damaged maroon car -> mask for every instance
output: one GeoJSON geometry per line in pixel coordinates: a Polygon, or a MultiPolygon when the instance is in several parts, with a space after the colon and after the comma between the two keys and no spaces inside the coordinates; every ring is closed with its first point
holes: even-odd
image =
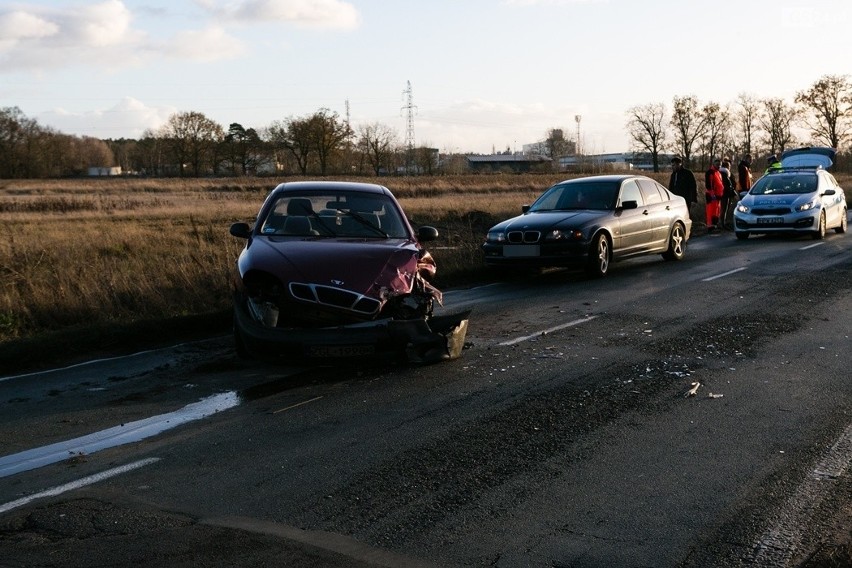
{"type": "Polygon", "coordinates": [[[434,259],[420,244],[438,238],[437,229],[423,226],[415,233],[396,199],[387,188],[374,184],[348,182],[314,181],[279,184],[266,198],[252,228],[244,222],[231,225],[230,234],[248,240],[237,261],[233,284],[236,351],[242,356],[274,356],[319,359],[374,356],[401,356],[411,362],[426,363],[459,357],[463,348],[469,312],[435,315],[435,304],[442,305],[442,293],[428,282],[436,270],[434,259]]]}

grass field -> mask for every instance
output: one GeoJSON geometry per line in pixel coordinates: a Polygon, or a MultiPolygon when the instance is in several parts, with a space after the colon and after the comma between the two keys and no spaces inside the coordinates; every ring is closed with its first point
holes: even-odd
{"type": "MultiPolygon", "coordinates": [[[[116,179],[32,180],[0,180],[0,221],[5,234],[0,246],[0,374],[11,368],[68,356],[96,346],[108,351],[121,347],[142,347],[151,336],[166,342],[197,333],[228,332],[230,303],[229,280],[234,262],[244,242],[229,235],[228,228],[235,221],[252,221],[266,193],[284,178],[197,179],[116,179]]],[[[381,178],[400,200],[414,226],[434,225],[442,236],[429,247],[438,264],[437,287],[451,287],[486,279],[479,248],[486,230],[497,221],[519,213],[521,204],[529,203],[553,182],[566,178],[565,174],[545,175],[478,175],[447,177],[381,178]]],[[[657,179],[666,184],[668,174],[658,174],[657,179]]]]}

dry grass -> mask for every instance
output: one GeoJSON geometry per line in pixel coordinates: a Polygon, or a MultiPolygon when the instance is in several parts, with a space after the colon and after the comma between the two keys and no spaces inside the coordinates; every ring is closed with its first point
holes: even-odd
{"type": "MultiPolygon", "coordinates": [[[[251,221],[267,192],[280,180],[249,178],[245,179],[179,180],[112,179],[0,181],[0,220],[5,237],[0,242],[0,343],[25,339],[52,332],[221,312],[230,308],[229,283],[233,263],[244,243],[230,236],[227,229],[233,221],[251,221]]],[[[467,279],[481,267],[479,247],[485,230],[496,220],[515,213],[558,177],[538,176],[467,176],[458,178],[391,178],[380,180],[396,193],[415,225],[436,225],[443,237],[433,246],[439,265],[439,286],[467,279]]]]}
{"type": "MultiPolygon", "coordinates": [[[[0,346],[68,330],[78,333],[94,327],[113,328],[146,321],[168,321],[189,316],[226,313],[230,306],[229,281],[233,264],[244,242],[229,236],[228,227],[234,221],[251,221],[267,192],[282,179],[238,179],[166,180],[120,179],[0,181],[0,223],[4,234],[0,242],[0,346]]],[[[379,180],[396,194],[415,226],[431,224],[439,229],[442,238],[430,246],[439,266],[437,286],[444,287],[481,278],[482,261],[479,247],[486,230],[496,221],[519,213],[521,204],[529,203],[549,185],[567,176],[563,175],[475,175],[451,177],[384,178],[379,180]]],[[[656,178],[665,183],[668,174],[659,174],[656,178]]],[[[852,181],[838,175],[842,184],[852,181]]]]}

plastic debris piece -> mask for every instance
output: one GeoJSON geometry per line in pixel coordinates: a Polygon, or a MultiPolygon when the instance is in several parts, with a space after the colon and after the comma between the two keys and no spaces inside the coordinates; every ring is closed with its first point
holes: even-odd
{"type": "Polygon", "coordinates": [[[700,382],[695,382],[691,383],[692,388],[686,393],[685,397],[690,397],[695,396],[700,386],[700,382]]]}
{"type": "Polygon", "coordinates": [[[714,398],[712,399],[721,398],[725,395],[721,394],[708,393],[708,398],[714,398]]]}

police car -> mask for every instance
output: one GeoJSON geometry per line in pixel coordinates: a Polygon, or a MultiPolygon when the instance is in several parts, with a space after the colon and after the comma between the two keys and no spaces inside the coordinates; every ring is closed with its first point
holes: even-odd
{"type": "Polygon", "coordinates": [[[847,207],[845,193],[832,174],[826,171],[834,162],[836,150],[824,147],[806,147],[785,151],[781,157],[781,167],[768,172],[759,179],[737,205],[734,214],[734,230],[737,238],[746,239],[752,234],[785,233],[803,233],[812,235],[816,239],[823,239],[830,228],[839,234],[847,231],[847,207]]]}

